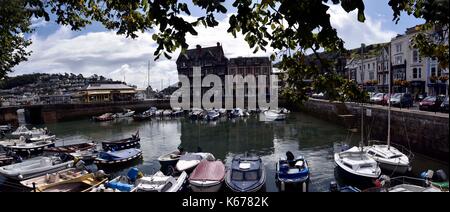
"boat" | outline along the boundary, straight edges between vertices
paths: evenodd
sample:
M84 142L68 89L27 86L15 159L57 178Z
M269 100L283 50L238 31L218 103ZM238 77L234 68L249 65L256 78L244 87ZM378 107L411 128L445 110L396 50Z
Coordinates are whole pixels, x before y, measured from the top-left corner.
M205 120L216 120L220 117L220 113L213 110L209 110L211 111L208 111L206 115L204 117Z
M365 182L371 182L377 179L381 174L381 170L378 165L378 163L359 147L355 146L347 150L334 154L334 160L339 169L344 171L349 178L353 178Z
M20 163L0 167L0 175L15 180L24 180L40 176L62 170L68 168L72 166L74 162L73 160L65 161L61 160L61 158L51 156L53 157L37 157L26 160Z
M266 110L268 111L264 111L265 119L267 121L276 121L285 120L286 118L286 114L278 112L277 110Z
M360 129L361 133L361 137L359 147L355 146L349 149L334 153L334 161L337 166L339 170L343 171L342 173L348 177L363 184L370 183L379 178L381 174L381 170L377 162L365 151L363 147L364 141L364 105L361 105L361 125Z
M237 155L233 157L230 168L228 167L225 178L225 182L228 188L235 192L254 192L262 190L263 186L265 185L266 179L266 173L264 165L260 157L255 155L246 155Z
M151 119L151 118L153 114L150 110L146 110L148 111L145 111L141 113L133 115L133 119L136 121L152 120Z
M120 113L116 113L112 116L115 118L123 118L132 117L135 113L136 112L129 109L127 109L125 110L124 111Z
M202 118L203 110L198 108L193 108L191 112L189 112L189 118L194 120L198 120Z
M332 192L341 192L345 193L356 192L361 192L361 190L355 187L351 186L340 186L334 181L333 180L330 184L329 191Z
M0 166L3 166L12 164L14 161L14 157L11 156L6 153L0 153Z
M376 161L377 161L381 169L386 171L386 172L398 174L404 174L412 169L410 163L410 159L414 153L410 152L407 157L407 155L393 146L384 144L371 144L373 145L363 147L365 152ZM371 143L380 143L382 142L376 141L368 141ZM403 152L409 152L405 148Z
M387 139L386 144L383 144L379 141L369 141L369 145L363 148L368 154L368 155L378 162L379 166L385 171L387 171L393 174L401 175L407 172L412 170L411 161L414 155L413 153L402 146L398 145L398 149L391 144L391 137L390 133L391 129L391 101L387 101L388 103L388 114L387 135ZM389 83L388 91L391 91L391 84ZM390 68L388 74L390 77Z
M170 153L162 155L159 158L158 156L158 160L162 167L175 166L184 152L182 148L179 148L179 149Z
M214 156L210 153L201 152L197 152L195 153L187 153L181 156L180 156L179 160L176 164L176 170L178 170L180 172L184 171L189 172L193 170L201 161L202 160L207 158L214 159Z
M7 125L0 125L0 132L3 133L7 133L11 131L12 129L11 125L9 124Z
M391 178L383 174L375 183L376 186L374 187L363 190L363 192L442 192L441 188L436 187L427 179L423 179L406 176L399 176Z
M97 146L96 145L95 143L78 143L80 144L64 145L66 146L49 147L44 149L44 152L55 153L73 153L81 151L85 151L88 150L93 149Z
M120 164L132 161L138 159L142 157L142 151L138 149L132 148L131 149L117 150L119 151L110 152L112 151L104 152L100 152L97 158L95 158L94 163L98 165L107 165Z
M438 188L442 191L448 192L449 190L449 180L444 170L440 169L435 172L433 170L429 170L425 171L420 174L420 178L423 179L428 180L431 184L433 186Z
M222 116L226 114L227 112L228 111L224 108L218 108L220 109L216 109L216 113L217 112Z
M55 135L39 135L34 137L28 138L27 137L26 142L32 142L49 141L53 141L57 138L56 137Z
M107 179L106 175L101 171L95 173L89 173L76 177L72 179L65 180L51 184L41 186L36 188L36 192L89 192L94 188L104 183Z
M164 175L160 170L153 175L151 176L146 176L139 178L136 182L136 187L135 191L138 192L177 192L182 190L183 186L185 183L188 176L186 172L183 171L178 177Z
M35 188L44 186L59 182L66 180L73 179L89 172L83 170L79 170L75 168L68 168L57 172L51 173L21 181L19 182L24 186L30 188Z
M172 109L173 111L171 115L174 117L176 117L183 116L184 114L184 112L182 108L179 108L177 107Z
M121 150L125 149L139 147L140 145L139 141L140 143L139 131L137 131L136 134L135 134L128 138L118 140L110 141L104 141L102 142L102 146L103 150L107 151L116 150Z
M98 122L105 121L109 121L114 120L114 115L111 113L107 113L103 114L99 116L95 116L94 115L93 120Z
M159 109L155 111L155 116L159 116L157 117L163 116L163 114L164 110L160 109Z
M224 180L225 174L225 167L221 160L213 160L203 159L196 167L190 175L189 179L189 183L192 191L197 192L218 192L220 189Z
M95 149L87 149L89 150L78 151L71 153L68 154L78 160L81 160L89 164L94 162L94 161L98 156L99 152Z
M162 113L163 116L171 116L172 114L172 110L164 110Z
M2 143L2 145L4 150L7 151L15 152L17 154L21 156L29 156L39 154L43 152L45 148L52 147L56 144L54 140L46 140L44 141L40 141L31 143L27 143L22 141L13 141L12 143L4 145L6 144Z
M239 108L234 108L230 113L230 115L229 113L230 118L243 117L244 115L243 110Z
M18 138L22 136L26 137L24 138L29 138L37 136L44 135L48 134L48 130L45 128L33 128L30 130L24 125L20 125L15 131L10 134L12 138Z
M287 158L280 158L276 165L276 179L277 183L280 187L281 192L286 190L286 185L290 185L293 186L297 185L301 186L303 192L308 192L308 185L310 178L310 172L307 160L303 156L299 156L295 158L291 151L286 153Z

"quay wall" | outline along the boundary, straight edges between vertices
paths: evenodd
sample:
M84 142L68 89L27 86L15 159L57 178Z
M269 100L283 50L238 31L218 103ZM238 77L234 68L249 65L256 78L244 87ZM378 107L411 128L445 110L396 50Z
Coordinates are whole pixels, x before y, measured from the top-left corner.
M13 125L17 125L17 110L21 108L25 109L27 116L27 122L32 123L52 123L65 120L78 119L84 117L90 117L100 115L109 112L121 112L125 109L130 109L139 112L144 111L153 106L162 109L167 109L171 107L168 100L156 100L149 100L130 102L99 103L58 104L48 105L38 105L14 107L0 108L0 123L9 123Z
M414 152L422 154L448 163L449 159L449 114L438 113L396 108L391 108L391 142L406 147ZM325 100L317 100L311 99L306 102L300 107L302 111L317 117L343 126L347 128L356 128L360 133L361 108L360 104L352 103L330 102ZM364 120L364 124L365 140L373 140L386 141L387 134L388 112L387 107L375 105L365 105Z

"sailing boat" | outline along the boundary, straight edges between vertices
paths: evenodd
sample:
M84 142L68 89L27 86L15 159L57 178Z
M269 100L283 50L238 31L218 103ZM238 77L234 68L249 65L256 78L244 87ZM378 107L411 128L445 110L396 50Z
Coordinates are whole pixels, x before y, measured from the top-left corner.
M388 101L388 125L387 140L387 144L384 144L379 141L368 141L373 144L365 147L364 146L364 151L368 153L369 156L378 162L380 167L384 170L391 172L393 174L403 174L411 170L410 159L413 155L412 152L403 147L402 146L402 151L390 145L390 141L391 109L391 103L392 102ZM391 92L391 82L389 82L389 92ZM390 75L390 69L389 71L389 77ZM408 156L405 154L407 152Z
M340 152L334 154L334 160L339 169L343 170L345 174L349 177L359 181L366 182L370 182L378 178L381 174L381 170L377 162L364 151L362 146L364 141L364 132L363 127L364 119L364 107L362 107L361 122L361 136L360 147L355 146L347 150Z

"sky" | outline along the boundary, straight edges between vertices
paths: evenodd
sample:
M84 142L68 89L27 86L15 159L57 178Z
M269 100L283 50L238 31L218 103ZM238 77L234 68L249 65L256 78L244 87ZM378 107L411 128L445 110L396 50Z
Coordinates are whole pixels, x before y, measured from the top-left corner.
M97 22L79 31L71 31L68 27L57 25L53 20L46 22L41 19L32 19L33 26L36 30L29 36L33 43L28 49L32 51L32 55L24 62L15 67L11 76L30 73L69 73L82 74L86 77L96 74L117 80L125 81L129 84L143 88L147 86L147 68L150 60L150 84L153 89L160 89L177 82L177 73L175 61L179 54L179 50L172 54L172 59L168 60L163 55L155 62L153 54L157 47L156 43L151 38L151 32L140 33L138 38L132 39L105 29ZM331 25L337 29L338 35L344 40L346 49L356 48L362 43L370 44L384 42L388 42L398 34L403 34L407 28L423 23L422 20L403 14L398 24L392 21L393 15L392 9L388 5L388 0L365 0L366 10L365 8L366 19L364 23L358 22L356 12L347 13L338 5L332 5L328 11L331 17ZM229 9L228 14L218 16L219 26L207 29L201 27L196 28L198 36L187 36L187 42L192 49L198 44L202 46L213 46L219 41L223 47L227 58L242 56L269 56L273 50L269 48L266 52L260 51L254 54L240 34L235 38L226 32L229 26L228 17L235 11ZM191 17L184 17L190 19L204 15L203 11L191 7ZM231 5L232 1L227 0L226 5Z

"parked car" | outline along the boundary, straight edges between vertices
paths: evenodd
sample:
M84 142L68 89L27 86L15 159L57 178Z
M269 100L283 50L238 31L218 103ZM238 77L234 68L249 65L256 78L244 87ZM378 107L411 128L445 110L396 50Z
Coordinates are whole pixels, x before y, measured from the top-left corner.
M377 93L375 94L371 97L369 101L371 102L369 103L377 104L381 104L384 98L385 94L383 93Z
M441 104L440 107L441 112L444 112L449 113L449 96L447 96Z
M444 96L429 96L427 97L419 103L419 110L428 111L435 111L435 112L440 110L440 107L443 102L445 98Z
M413 105L413 99L411 94L409 93L395 93L390 99L390 103L392 106L405 107L412 107Z
M428 96L425 94L418 94L416 100L416 101L420 102L426 98Z

